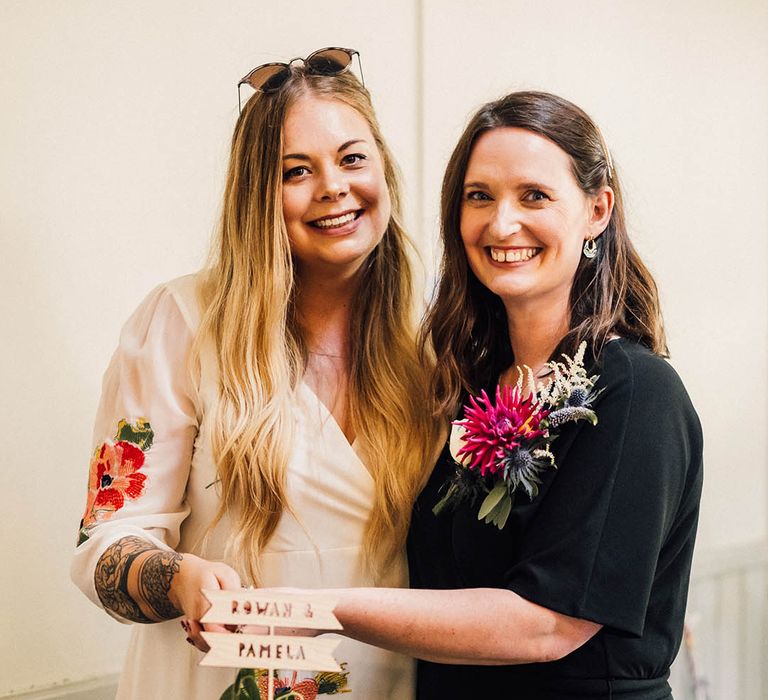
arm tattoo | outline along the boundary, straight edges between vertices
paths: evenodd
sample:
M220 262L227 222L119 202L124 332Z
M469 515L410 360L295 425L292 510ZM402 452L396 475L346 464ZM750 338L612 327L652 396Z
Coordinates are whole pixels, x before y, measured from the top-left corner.
M142 611L136 602L128 594L127 585L128 571L133 560L142 553L156 548L147 541L135 536L128 536L119 540L106 549L97 563L94 578L96 590L104 607L127 619L137 622L147 623L152 622Z
M156 621L146 615L128 591L128 577L130 568L135 559L145 552L158 550L144 560L139 571L138 584L140 597L144 597L150 612L157 616L159 620L168 619L181 614L170 602L167 596L173 576L178 570L182 556L175 552L159 550L156 546L137 536L126 536L108 547L97 562L94 579L96 591L104 607L129 620L142 623L150 623Z
M139 595L157 617L162 620L172 619L182 614L169 600L168 595L173 577L180 569L181 555L173 551L159 551L148 556L141 564L138 576Z

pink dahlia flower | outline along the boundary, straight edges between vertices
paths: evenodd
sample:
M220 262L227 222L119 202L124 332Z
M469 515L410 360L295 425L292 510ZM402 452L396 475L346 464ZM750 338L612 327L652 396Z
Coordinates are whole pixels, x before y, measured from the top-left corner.
M457 460L468 463L460 458L465 454L469 459L467 468L481 471L481 475L494 474L503 467L502 461L507 453L541 436L546 435L546 430L540 427L541 422L549 413L534 401L534 397L523 398L521 391L517 387L505 386L497 386L495 406L484 390L479 397L471 397L469 403L465 408L465 419L453 422L464 428L464 443L457 453Z

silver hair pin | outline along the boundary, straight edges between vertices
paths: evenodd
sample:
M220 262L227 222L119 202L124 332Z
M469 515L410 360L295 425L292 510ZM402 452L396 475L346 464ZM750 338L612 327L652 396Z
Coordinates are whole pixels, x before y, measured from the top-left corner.
M596 123L595 125L595 129L603 151L606 161L608 172L609 177L614 178L614 167L610 151L599 127Z

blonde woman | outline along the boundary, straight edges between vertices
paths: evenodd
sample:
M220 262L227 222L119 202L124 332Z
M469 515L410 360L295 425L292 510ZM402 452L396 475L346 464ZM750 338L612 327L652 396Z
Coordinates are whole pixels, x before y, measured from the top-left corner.
M204 588L234 589L244 585L326 587L405 584L402 549L413 501L422 479L430 433L423 405L423 367L418 363L412 331L411 281L395 163L382 138L367 91L348 69L356 51L325 48L298 62L260 66L242 80L256 89L235 126L220 228L212 263L205 271L161 285L146 298L125 326L105 379L96 425L87 504L73 565L73 578L90 599L120 621L145 623L134 628L118 698L219 698L235 679L232 670L199 667L200 618L209 605L200 592ZM346 639L335 654L347 671L323 687L368 699L411 698L413 682L410 660ZM295 680L311 695L312 678Z

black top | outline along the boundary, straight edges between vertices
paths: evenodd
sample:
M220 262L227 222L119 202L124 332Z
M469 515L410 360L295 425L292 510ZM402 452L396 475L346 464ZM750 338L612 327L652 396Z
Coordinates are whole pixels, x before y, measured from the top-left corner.
M532 501L519 492L504 530L477 520L478 502L435 516L431 509L439 499L438 491L455 468L447 445L415 507L408 543L411 587L441 589L492 587L509 589L530 601L563 614L600 623L605 626L583 646L559 661L515 666L462 666L418 662L418 699L472 697L513 697L527 700L616 697L647 700L669 699L668 669L680 645L702 482L702 440L700 423L679 377L667 362L640 345L623 339L607 343L599 364L589 374L600 373L597 388L605 388L593 406L599 421L595 427L584 421L566 425L552 447L559 468L545 471L540 492ZM478 610L478 617L492 618L494 610Z

